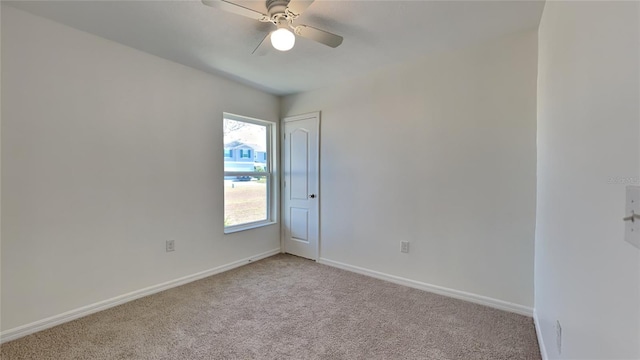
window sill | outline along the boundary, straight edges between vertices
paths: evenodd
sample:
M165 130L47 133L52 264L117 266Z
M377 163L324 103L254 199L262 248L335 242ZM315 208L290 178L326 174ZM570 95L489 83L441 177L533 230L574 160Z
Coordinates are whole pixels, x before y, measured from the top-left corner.
M224 234L229 234L247 230L255 229L258 228L277 224L277 222L275 221L265 221L261 222L251 223L246 224L228 227L225 227L224 232Z

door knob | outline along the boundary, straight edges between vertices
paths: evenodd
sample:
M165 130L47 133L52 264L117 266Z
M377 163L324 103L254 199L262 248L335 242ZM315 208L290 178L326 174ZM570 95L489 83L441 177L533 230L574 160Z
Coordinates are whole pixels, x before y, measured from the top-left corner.
M310 193L309 198L313 198L312 199L316 197L316 195L315 194L311 194Z

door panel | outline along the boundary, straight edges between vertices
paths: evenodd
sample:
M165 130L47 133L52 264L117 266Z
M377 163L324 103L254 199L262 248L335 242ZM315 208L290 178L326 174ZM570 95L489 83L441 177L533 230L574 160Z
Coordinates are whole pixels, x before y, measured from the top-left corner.
M290 151L290 166L293 171L291 172L289 185L291 188L291 199L302 200L306 200L309 194L308 186L309 186L308 176L309 162L309 132L305 129L301 128L297 128L291 132L289 141Z
M283 150L283 221L283 247L285 252L315 260L319 257L319 195L318 191L319 177L319 113L313 113L284 119Z
M300 241L308 242L308 220L309 211L306 209L295 208L291 208L291 215L290 219L291 229L291 239Z

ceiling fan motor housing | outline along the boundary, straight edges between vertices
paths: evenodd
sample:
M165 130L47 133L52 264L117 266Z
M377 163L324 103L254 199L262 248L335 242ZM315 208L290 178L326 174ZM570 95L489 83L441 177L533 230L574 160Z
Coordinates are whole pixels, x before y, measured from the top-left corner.
M266 4L270 18L271 17L272 19L274 15L283 14L285 14L285 10L287 7L290 0L267 0Z

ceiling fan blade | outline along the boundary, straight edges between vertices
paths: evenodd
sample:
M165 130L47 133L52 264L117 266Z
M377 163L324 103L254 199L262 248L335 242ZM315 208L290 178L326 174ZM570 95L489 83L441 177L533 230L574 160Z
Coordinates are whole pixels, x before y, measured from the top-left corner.
M269 52L270 48L270 42L271 32L269 32L261 42L254 50L252 53L253 55L262 56L266 55Z
M334 48L338 47L343 41L343 37L310 26L304 25L300 25L295 28L295 33L300 36L306 38L313 40Z
M202 0L203 4L211 7L225 11L257 20L262 21L268 21L268 16L252 9L223 0Z
M291 12L296 15L300 15L315 1L313 0L291 0L287 6L287 9Z

